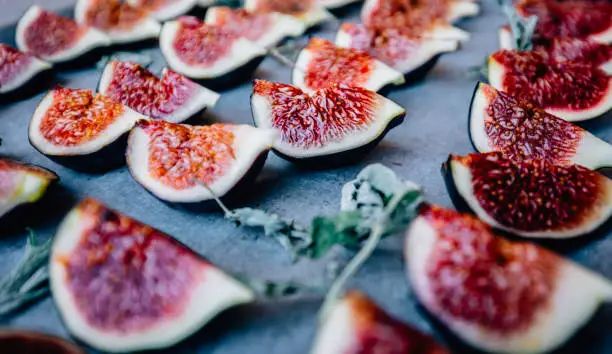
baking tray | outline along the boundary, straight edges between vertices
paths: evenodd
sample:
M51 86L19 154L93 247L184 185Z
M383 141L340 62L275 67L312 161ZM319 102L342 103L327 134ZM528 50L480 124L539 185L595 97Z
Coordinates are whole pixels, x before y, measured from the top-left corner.
M485 56L497 49L496 28L505 21L494 0L482 1L482 12L479 17L462 21L457 25L473 35L458 52L443 56L424 81L391 91L387 96L407 109L406 122L389 133L380 146L358 163L344 168L314 171L300 168L271 154L260 176L241 204L268 209L306 223L315 215L333 213L338 210L340 190L343 183L351 179L367 164L380 162L394 169L398 174L423 186L427 201L445 206L452 206L441 177L440 166L450 152L462 154L473 152L467 133L468 106L477 79L469 73L472 68L481 64ZM339 249L321 261L292 264L288 255L275 240L262 237L260 231L236 227L217 213L196 213L172 207L149 194L132 179L126 167L101 175L91 175L75 172L51 161L29 146L27 135L28 123L43 93L34 97L0 107L0 153L53 170L61 177L61 184L17 224L0 224L0 274L5 274L18 260L23 250L26 226L34 228L41 239L51 237L64 214L79 200L87 195L96 198L112 207L174 236L228 272L248 277L276 280L308 281L325 273L326 261L333 257L347 260L351 254ZM307 295L279 301L263 301L229 311L168 353L264 353L275 354L308 353L314 338L317 323L316 314L322 300L321 296ZM363 290L391 314L423 330L441 336L454 352L470 352L432 322L417 304L405 277L402 256L402 237L398 235L384 241L380 248L351 282L349 286ZM612 278L612 236L608 234L576 244L553 244L549 246L606 277ZM567 353L612 353L612 310L609 305L574 339L559 352ZM69 338L50 297L8 318L0 319L0 324L18 328L33 329ZM252 85L248 83L224 92L218 106L206 113L200 122L252 123L249 101ZM84 70L57 73L56 82L69 87L95 89L101 71L92 67ZM290 82L290 70L268 57L254 76L273 81ZM612 141L612 114L581 125L606 141ZM4 19L9 11L15 23L20 16L25 4L12 2L2 7ZM152 70L160 70L165 64L158 48L145 50L153 56ZM14 43L14 25L0 29L0 42ZM334 37L335 25L328 25L312 33L330 39ZM359 8L351 7L340 17L357 21ZM51 0L39 3L53 7Z

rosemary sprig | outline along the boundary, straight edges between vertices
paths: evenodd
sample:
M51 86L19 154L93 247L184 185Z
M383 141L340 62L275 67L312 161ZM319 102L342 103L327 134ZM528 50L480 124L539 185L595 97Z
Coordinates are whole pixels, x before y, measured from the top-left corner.
M533 50L533 40L538 19L535 15L525 18L519 15L516 9L512 4L512 1L506 0L499 0L499 3L502 8L502 10L507 18L511 29L512 36L514 40L514 49L524 51Z

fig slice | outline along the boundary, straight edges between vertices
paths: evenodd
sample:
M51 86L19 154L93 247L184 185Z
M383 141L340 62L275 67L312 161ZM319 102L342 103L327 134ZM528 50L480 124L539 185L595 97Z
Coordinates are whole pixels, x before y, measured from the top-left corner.
M15 208L26 203L33 203L37 201L44 195L51 183L57 181L58 177L52 172L36 166L27 165L5 158L0 158L0 218Z
M249 289L223 272L196 253L164 233L107 207L94 199L85 199L68 214L58 229L52 247L49 271L51 292L57 308L68 330L78 339L97 349L108 352L127 352L167 348L179 342L197 331L218 314L231 307L253 301L254 295Z
M52 65L35 57L31 54L23 52L8 45L0 43L0 96L20 89L31 82L42 73L51 69Z
M131 129L136 121L148 118L101 94L93 94L91 90L60 88L48 92L36 109L29 126L29 139L32 146L45 155L79 170L103 170L117 166L124 162L122 151L125 147L125 142L119 139Z
M389 85L399 85L405 82L403 73L397 71L363 51L350 48L342 48L320 37L313 37L305 48L300 52L293 71L293 84L307 92L311 92L328 87L332 83L341 85L362 87L372 91L378 91Z
M278 129L281 133L273 147L281 157L291 160L307 162L323 158L336 162L345 163L362 156L364 152L374 147L385 135L387 131L400 124L406 112L402 107L390 100L372 91L357 87L333 86L309 94L292 85L256 80L251 100L254 121L258 127Z
M403 34L400 30L391 28L380 31L375 31L361 24L351 23L343 23L338 32L334 43L340 47L351 48L366 52L396 70L406 75L407 81L420 79L433 67L441 54L456 51L459 47L460 42L470 37L467 33L454 27L446 25L436 25L426 32L415 35Z
M499 50L489 57L488 64L488 78L491 85L497 89L503 91L520 100L532 102L551 114L562 118L568 121L582 121L598 117L612 109L612 77L599 68L587 64L554 60L534 51L528 52L513 50Z
M271 129L257 128L247 125L216 124L209 126L193 126L169 123L162 121L139 121L130 134L126 156L131 174L143 187L160 199L176 203L198 203L225 196L241 182L256 176L265 161L268 152L275 140L277 133ZM206 187L200 184L205 183Z
M149 12L150 16L160 21L166 21L186 14L196 7L198 0L127 0L127 3L135 7L142 8Z
M37 332L24 331L11 329L0 329L0 345L6 353L37 354L37 353L54 354L85 354L86 352L74 344L61 338Z
M316 0L244 0L244 7L247 11L264 13L271 12L276 12L293 16L301 21L308 27L312 27L335 18L329 11Z
M460 338L474 347L488 352L505 353L544 353L560 346L585 325L602 304L612 301L612 284L609 280L534 244L523 242L512 242L494 234L490 227L473 216L434 206L427 206L422 209L407 231L404 251L410 283L418 299L426 309Z
M238 35L244 36L249 40L265 48L274 47L284 39L288 37L297 37L303 35L306 30L304 23L292 16L276 12L259 13L250 12L243 8L234 9L226 6L210 7L206 13L205 22L210 25L219 26L233 31Z
M341 300L337 301L325 316L318 332L311 354L362 354L385 353L418 354L446 354L450 352L435 342L433 338L422 333L392 317L361 292L355 291L349 291Z
M105 33L110 39L113 44L126 44L140 42L146 40L158 38L161 28L161 24L155 20L149 17L148 13L140 8L132 6L119 0L78 0L75 7L75 18L78 23L95 28Z
M53 63L61 63L73 61L94 49L110 45L110 39L102 32L94 28L78 24L75 20L61 16L53 12L44 10L38 6L32 5L19 21L16 28L16 42L19 50L30 53L43 60Z
M265 57L266 52L264 48L229 29L224 27L209 25L193 17L182 17L175 21L169 21L164 24L160 38L160 48L170 68L192 79L204 80L206 86L224 87L234 85L248 78Z
M588 234L606 222L612 214L612 180L601 174L578 165L564 166L557 166L543 160L530 160L517 162L505 157L498 151L484 154L471 154L463 157L451 155L443 167L448 189L456 205L461 206L466 205L481 219L492 226L524 237L541 238L570 238Z
M472 144L477 151L484 153L495 151L501 151L505 157L519 161L535 159L542 159L556 165L567 165L578 164L591 169L597 169L605 167L612 167L612 146L583 129L573 124L546 112L542 109L528 102L521 101L484 83L478 83L473 96L470 110L469 125L469 133Z
M159 119L175 123L182 122L200 113L208 107L214 107L220 95L203 87L172 70L164 69L161 78L156 77L153 73L136 63L112 60L108 63L101 76L98 91L113 100L121 103L143 115L155 119Z

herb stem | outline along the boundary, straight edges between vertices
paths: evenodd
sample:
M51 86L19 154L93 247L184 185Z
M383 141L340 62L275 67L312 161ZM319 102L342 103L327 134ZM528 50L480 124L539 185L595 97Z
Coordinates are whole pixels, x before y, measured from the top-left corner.
M233 215L233 213L221 200L213 191L207 184L196 178L193 178L196 183L197 184L205 188L211 195L220 208L222 209L226 217Z

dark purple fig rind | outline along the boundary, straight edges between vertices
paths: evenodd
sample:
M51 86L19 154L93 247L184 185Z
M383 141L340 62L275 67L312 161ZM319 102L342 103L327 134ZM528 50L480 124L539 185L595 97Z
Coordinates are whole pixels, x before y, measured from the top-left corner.
M252 77L265 58L265 56L261 56L252 59L245 64L227 73L215 78L205 79L192 79L193 81L198 83L203 86L216 91L222 91L230 89L243 84L249 82Z
M404 75L406 81L405 84L398 86L400 87L404 86L408 84L414 84L423 81L436 65L442 54L437 54L429 60L420 66Z
M447 191L452 202L455 207L458 211L463 212L475 214L475 212L469 205L466 200L462 197L457 188L453 174L451 165L452 161L452 155L441 165L441 173L444 180Z
M85 354L86 352L73 343L61 338L37 332L22 331L11 329L0 329L0 347L3 353L36 354Z
M475 100L477 95L480 90L481 86L483 83L480 81L478 81L475 86L471 99L469 108L468 112L467 129L470 142L474 151L480 152L478 149L472 136L471 130L472 118L472 113L474 106ZM444 164L443 167L444 169Z
M0 103L6 104L27 99L53 87L55 76L54 78L53 68L48 68L36 74L22 85L11 91L3 93L0 93Z

